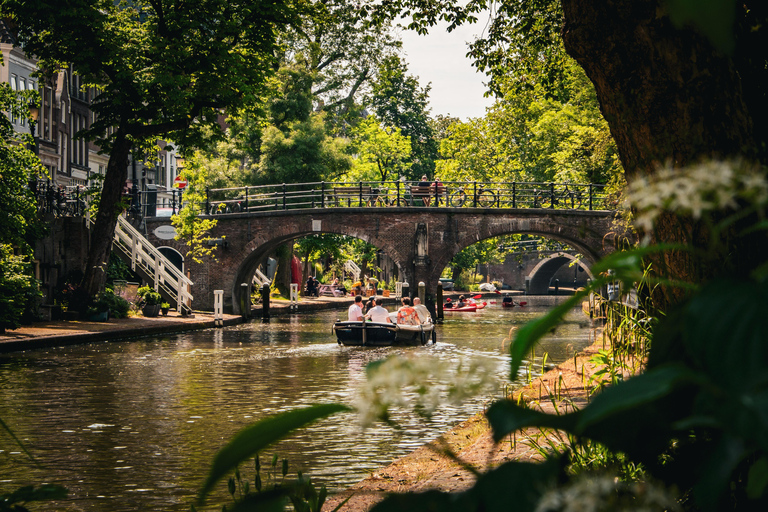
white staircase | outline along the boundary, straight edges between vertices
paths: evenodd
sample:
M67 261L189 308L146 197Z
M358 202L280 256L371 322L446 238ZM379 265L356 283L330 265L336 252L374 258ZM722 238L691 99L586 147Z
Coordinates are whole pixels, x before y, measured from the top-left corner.
M193 282L188 278L123 217L119 216L115 231L113 243L113 249L126 263L130 264L132 270L140 274L143 279L153 284L154 290L160 293L164 300L176 306L177 311L183 314L192 313L191 305L193 297L190 292Z
M356 265L352 260L347 260L343 265L344 270L353 274L353 282L359 281L360 277L361 270L358 265Z

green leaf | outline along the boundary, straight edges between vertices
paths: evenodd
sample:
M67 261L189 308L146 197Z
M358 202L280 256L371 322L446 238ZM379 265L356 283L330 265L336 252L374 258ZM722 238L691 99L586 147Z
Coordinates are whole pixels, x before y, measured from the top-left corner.
M507 435L517 430L533 426L538 427L547 427L565 430L572 430L576 422L578 413L572 413L561 415L548 414L528 408L519 406L513 401L506 400L493 403L486 414L492 428L494 441L499 442Z
M201 504L205 497L217 482L241 463L269 445L291 433L292 431L305 426L319 419L341 412L351 411L350 407L340 404L321 404L285 412L261 420L242 430L231 439L229 443L220 450L215 457L208 477L200 492L198 500Z
M752 499L756 499L763 495L768 485L768 459L764 455L754 463L750 468L748 474L747 489L747 495Z
M587 289L580 291L553 309L546 315L530 322L518 330L516 338L510 347L511 362L510 379L513 383L518 378L518 372L523 360L537 341L558 324L565 314L571 310L577 305L593 290L598 289L609 281L605 277L595 280Z

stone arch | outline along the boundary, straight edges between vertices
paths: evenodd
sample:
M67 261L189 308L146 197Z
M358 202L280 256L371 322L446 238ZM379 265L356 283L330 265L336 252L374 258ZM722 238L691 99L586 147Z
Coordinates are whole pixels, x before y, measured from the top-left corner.
M581 260L570 254L566 253L557 253L543 259L531 270L526 279L530 281L528 292L531 295L545 295L548 293L550 281L557 271L566 263L574 262L583 267L591 279L595 279L588 266L584 264Z
M251 240L240 253L238 258L240 263L235 272L231 288L232 308L234 314L242 314L242 305L246 303L241 283L250 283L261 261L283 243L306 236L318 234L339 234L360 239L374 246L390 255L397 266L400 273L404 271L400 264L401 258L397 249L385 241L362 233L354 234L348 232L356 230L341 230L335 231L329 230L313 231L299 230L293 231L289 229L277 236L272 236L268 239L261 237Z

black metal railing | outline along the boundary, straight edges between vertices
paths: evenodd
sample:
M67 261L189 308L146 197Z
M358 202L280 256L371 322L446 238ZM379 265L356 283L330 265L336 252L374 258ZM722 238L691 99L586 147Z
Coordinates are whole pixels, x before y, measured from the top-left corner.
M483 208L536 208L566 210L613 210L613 205L608 204L603 185L595 184L525 182L443 182L424 183L401 181L375 182L361 181L357 182L323 182L271 185L213 189L206 189L205 211L212 215L231 214L236 213L311 208L364 207L403 207L460 208L464 207Z
M354 207L377 208L481 208L486 209L533 208L557 210L614 210L616 205L609 203L610 198L605 194L604 185L592 184L530 182L439 182L425 183L402 181L387 181L383 182L360 181L356 182L320 182L206 189L203 213L209 215L219 215L267 211L319 208L345 208ZM140 191L128 188L123 196L130 217L168 217L179 212L183 205L183 194L180 190L156 191ZM55 187L45 182L37 182L38 209L59 216L84 215L89 203L83 186Z

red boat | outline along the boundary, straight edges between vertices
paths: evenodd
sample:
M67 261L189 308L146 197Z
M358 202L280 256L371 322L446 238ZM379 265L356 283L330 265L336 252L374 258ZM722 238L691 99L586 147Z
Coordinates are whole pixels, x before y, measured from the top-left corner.
M448 301L444 306L444 312L474 312L479 309L483 309L487 304L486 302L478 303L471 303L459 308L453 306L454 303Z

